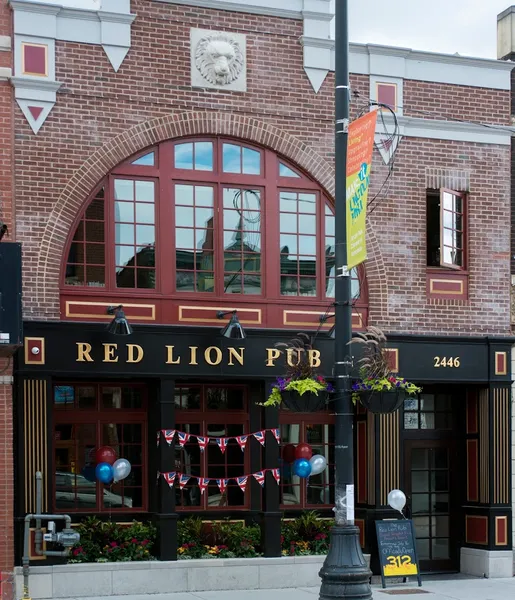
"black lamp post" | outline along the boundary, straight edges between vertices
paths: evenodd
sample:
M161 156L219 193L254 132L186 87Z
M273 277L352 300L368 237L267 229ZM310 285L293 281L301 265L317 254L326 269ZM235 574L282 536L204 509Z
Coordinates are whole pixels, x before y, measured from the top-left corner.
M347 259L346 178L349 117L349 81L348 0L335 0L336 35L335 40L335 242L336 279L335 292L335 314L334 373L336 393L335 408L335 525L331 531L331 544L329 552L319 574L322 580L319 600L348 599L370 600L372 596L369 580L371 574L366 564L360 545L359 528L354 525L354 481L353 430L354 412L351 397L350 369L353 365L348 344L352 338L352 306L351 279Z

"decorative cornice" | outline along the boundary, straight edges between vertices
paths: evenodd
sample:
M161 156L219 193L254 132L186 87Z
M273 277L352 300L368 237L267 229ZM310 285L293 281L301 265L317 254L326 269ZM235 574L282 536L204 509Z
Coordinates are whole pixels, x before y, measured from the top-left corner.
M334 40L329 39L325 39L315 38L307 36L301 36L300 41L303 46L315 47L327 49L332 50L334 49Z
M12 41L10 36L0 35L0 51L10 51L11 49L11 43Z
M403 116L398 117L399 131L400 136L465 142L492 145L511 146L511 137L515 135L515 131L507 126L498 125L486 126L474 123L427 119L415 117ZM388 130L393 130L394 124L393 118L385 113L384 120Z
M271 5L277 3L277 0L270 2L270 6L263 6L263 3L247 2L220 2L220 0L154 0L152 1L164 3L184 5L228 11L240 12L263 15L300 20L302 19L302 8L303 4L302 0L296 0L290 4L298 5L298 8L289 9L285 8L280 8Z
M61 82L45 80L43 79L24 77L11 77L10 80L13 86L18 89L25 89L38 90L48 92L57 92L62 85Z
M0 67L0 81L6 81L10 80L12 75L12 71L10 68L4 67Z

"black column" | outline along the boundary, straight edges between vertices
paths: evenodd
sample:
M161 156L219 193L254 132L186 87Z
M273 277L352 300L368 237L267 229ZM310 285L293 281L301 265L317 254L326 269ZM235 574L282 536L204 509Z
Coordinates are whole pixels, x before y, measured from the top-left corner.
M262 538L262 542L265 557L277 557L281 556L281 513L279 509L279 503L280 499L279 488L271 472L266 473L264 494L263 499L263 516L261 524ZM280 449L272 432L267 430L265 442L264 457L264 468L269 469L274 469L279 467L279 461ZM279 428L279 410L275 407L267 407L264 412L264 427L267 429L274 429Z
M163 477L159 476L155 498L156 510L154 514L154 521L157 528L157 542L156 553L158 558L163 561L177 560L177 526L178 516L175 510L175 489L167 484ZM155 422L156 429L154 433L150 432L150 445L156 447L156 433L161 429L175 429L175 407L174 398L175 384L174 380L164 379L160 380L156 395L156 401L154 405L155 419L150 419ZM156 474L175 471L175 441L169 445L161 434L159 447L157 447L156 457L157 467ZM154 474L151 470L149 477L151 484Z

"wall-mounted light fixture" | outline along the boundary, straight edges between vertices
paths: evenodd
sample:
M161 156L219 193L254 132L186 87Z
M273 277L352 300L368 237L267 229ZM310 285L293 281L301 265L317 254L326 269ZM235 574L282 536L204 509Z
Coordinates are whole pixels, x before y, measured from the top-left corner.
M124 336L132 334L132 328L129 323L125 316L122 305L116 307L110 306L107 310L107 314L114 315L113 319L109 324L107 328L108 332L112 334L117 335Z
M223 319L226 315L230 314L231 316L229 323L221 330L221 335L227 338L234 339L242 339L246 338L246 334L243 328L238 319L237 314L237 310L230 311L217 311L217 319Z
M335 314L323 314L325 315L321 315L319 319L321 324L325 323L328 319L336 317L335 316ZM332 339L336 338L335 337L335 325L333 325L331 329L328 332L328 336Z

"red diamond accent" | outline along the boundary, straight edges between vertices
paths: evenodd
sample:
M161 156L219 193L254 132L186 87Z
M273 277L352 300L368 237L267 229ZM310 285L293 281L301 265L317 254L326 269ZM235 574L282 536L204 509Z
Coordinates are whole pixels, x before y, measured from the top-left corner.
M37 121L43 110L43 107L29 106L28 109L30 112L35 121Z

